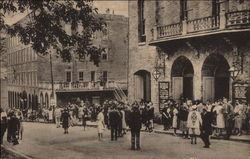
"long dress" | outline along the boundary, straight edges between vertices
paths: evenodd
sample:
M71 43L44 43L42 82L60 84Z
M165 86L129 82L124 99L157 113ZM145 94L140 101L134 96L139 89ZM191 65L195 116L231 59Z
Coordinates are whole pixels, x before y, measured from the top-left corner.
M235 114L236 114L235 119L235 128L241 129L242 128L244 113L244 106L240 104L236 106L234 110Z
M97 127L98 133L103 133L104 129L104 114L101 112L100 112L97 117Z
M177 122L178 116L177 118L178 112L179 111L175 108L173 111L173 117L172 126L173 128L177 128Z
M62 126L65 130L65 128L69 128L69 124L70 116L68 112L63 112L61 116L62 120Z
M123 110L121 111L122 115L122 129L126 129L127 127L125 117L125 111Z
M217 117L216 115L216 124L217 128L225 128L225 121L223 113L223 106L219 105L215 108L216 113Z

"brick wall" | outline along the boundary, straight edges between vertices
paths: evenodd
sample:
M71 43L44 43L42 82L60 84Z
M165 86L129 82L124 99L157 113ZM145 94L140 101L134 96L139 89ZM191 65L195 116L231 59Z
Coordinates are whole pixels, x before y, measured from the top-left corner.
M179 10L179 1L158 1L159 9L156 9L156 1L145 1L146 35L147 39L145 43L138 43L138 10L136 1L129 1L129 72L129 99L131 103L135 100L135 80L134 73L140 70L148 70L151 74L151 99L157 111L158 109L158 83L153 78L152 74L154 70L155 62L157 55L157 51L155 46L149 46L149 42L151 37L151 29L156 25L156 18L158 19L159 25L165 25L179 22L180 13ZM219 54L223 56L231 68L233 61L233 48L220 37L213 37L214 39L200 42L198 47L199 57L198 59L195 55L195 51L182 41L176 41L175 43L169 42L162 43L161 48L167 47L171 45L173 49L162 51L169 55L169 57L166 61L165 66L166 73L164 78L163 74L158 81L169 81L171 86L171 70L174 62L178 57L183 56L187 57L192 63L194 70L194 83L193 87L194 93L194 99L202 99L202 77L201 72L205 59L212 54ZM188 1L188 9L194 9L189 14L189 20L204 17L211 16L212 10L211 1ZM250 56L249 47L249 40L247 43L243 43L239 47L239 52L241 52L245 55L244 60L244 73L238 78L245 80L249 79L249 54ZM229 6L237 5L239 9L248 8L249 10L249 1L244 1L240 8L237 1L230 1ZM170 87L170 96L172 96L172 90ZM230 85L230 98L231 96L231 83Z
M106 20L108 28L107 27L108 33L108 39L103 39L102 34L97 34L97 38L95 39L93 43L98 46L103 46L101 47L107 48L108 56L108 60L101 60L99 67L96 66L86 58L83 62L77 62L73 60L69 63L64 63L60 58L52 57L53 65L53 72L54 82L58 81L65 82L65 70L72 70L72 81L78 81L78 72L83 70L84 76L84 81L91 81L91 71L96 71L96 77L97 81L100 75L100 72L104 71L108 71L108 80L121 81L127 83L127 76L128 54L128 19L122 16L110 15L102 15ZM44 57L39 57L38 68L38 80L42 82L42 81L46 81L50 82L51 78L50 69L49 56Z

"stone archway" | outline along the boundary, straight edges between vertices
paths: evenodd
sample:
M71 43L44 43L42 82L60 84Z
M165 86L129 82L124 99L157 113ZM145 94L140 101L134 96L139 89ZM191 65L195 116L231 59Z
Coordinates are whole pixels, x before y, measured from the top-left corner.
M184 56L179 56L174 62L172 66L171 72L172 90L172 96L174 100L178 101L181 99L193 99L193 81L194 71L193 66L190 60Z
M217 54L210 54L205 60L203 65L202 68L202 88L203 101L205 102L208 100L212 101L216 100L221 99L224 97L229 98L229 90L230 76L229 69L230 67L227 61L224 57L223 55Z
M40 94L40 104L43 109L44 107L44 97L42 91Z
M145 70L140 70L134 73L135 92L135 100L138 101L142 100L147 101L151 101L151 76L150 72L149 72Z
M45 104L45 107L48 108L49 108L49 97L47 92L45 95L45 102L44 100Z
M31 109L32 107L32 99L30 93L28 96L28 108Z

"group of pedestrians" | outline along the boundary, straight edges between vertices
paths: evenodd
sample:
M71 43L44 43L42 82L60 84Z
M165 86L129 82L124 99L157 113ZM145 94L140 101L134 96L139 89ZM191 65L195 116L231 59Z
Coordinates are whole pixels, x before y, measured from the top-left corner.
M199 101L195 101L187 100L179 104L172 100L167 100L164 107L162 110L162 120L164 127L164 131L172 128L174 129L174 134L176 137L176 130L178 129L182 131L183 138L187 138L191 137L191 143L196 145L196 137L200 135L205 143L205 147L209 147L209 135L220 136L224 136L227 140L233 134L242 135L242 127L244 126L249 134L250 122L250 106L243 102L236 100L235 102L235 106L232 105L231 101L229 101L225 98L224 98L213 103L209 101L205 104Z
M7 112L0 108L1 114L1 119L0 117L1 123L1 144L3 144L3 139L6 132L7 130L7 141L12 144L15 145L19 144L19 140L22 140L23 138L23 126L22 124L23 116L21 111L16 109L12 109L7 111Z
M206 148L210 147L210 143L209 139L211 135L215 135L219 136L223 134L228 139L234 132L241 136L243 124L246 126L249 134L250 106L243 102L239 101L235 101L235 105L233 107L232 103L225 98L224 98L213 103L208 101L205 105L199 101L195 101L187 100L179 104L173 100L167 100L164 105L164 107L161 111L162 121L165 130L172 128L174 129L174 135L177 136L176 130L181 130L183 138L191 139L191 144L197 144L197 137L200 136L204 143ZM65 135L69 133L69 127L81 123L85 130L87 120L96 121L98 138L100 141L103 140L103 133L106 129L110 129L110 133L111 141L116 141L119 137L123 137L129 128L131 132L131 150L140 150L140 131L144 123L145 131L152 132L154 127L154 108L152 102L134 102L132 105L115 100L105 100L102 105L96 104L90 106L82 101L78 104L69 103L66 107L52 106L53 110L52 116L55 121L57 129L62 126ZM16 109L11 110L6 113L1 108L1 144L5 132L7 129L7 139L14 144L18 144L18 139L22 139L22 135L23 129L22 124L23 116L21 111Z

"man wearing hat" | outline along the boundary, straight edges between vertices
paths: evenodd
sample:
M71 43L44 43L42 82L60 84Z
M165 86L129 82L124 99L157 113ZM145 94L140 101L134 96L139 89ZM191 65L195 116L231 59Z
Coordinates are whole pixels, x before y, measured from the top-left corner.
M201 138L203 141L205 145L204 148L209 148L209 147L211 144L209 140L209 135L212 135L212 121L213 121L212 117L212 113L211 112L207 112L209 111L205 108L203 108L202 117L202 119L203 123L202 121L201 132Z
M141 149L140 146L140 132L142 120L142 118L139 108L140 107L136 104L134 104L130 113L129 118L129 126L131 130L131 150L135 150L135 149L139 150Z
M13 111L9 113L10 120L9 118L8 123L8 133L7 138L8 142L12 142L14 146L15 145L19 144L18 141L17 137L16 137L20 128L20 122Z
M114 104L111 108L111 111L109 113L109 121L111 129L111 140L114 141L112 140L117 140L118 132L118 126L120 119L119 121L120 116L118 111L117 110L116 106Z

